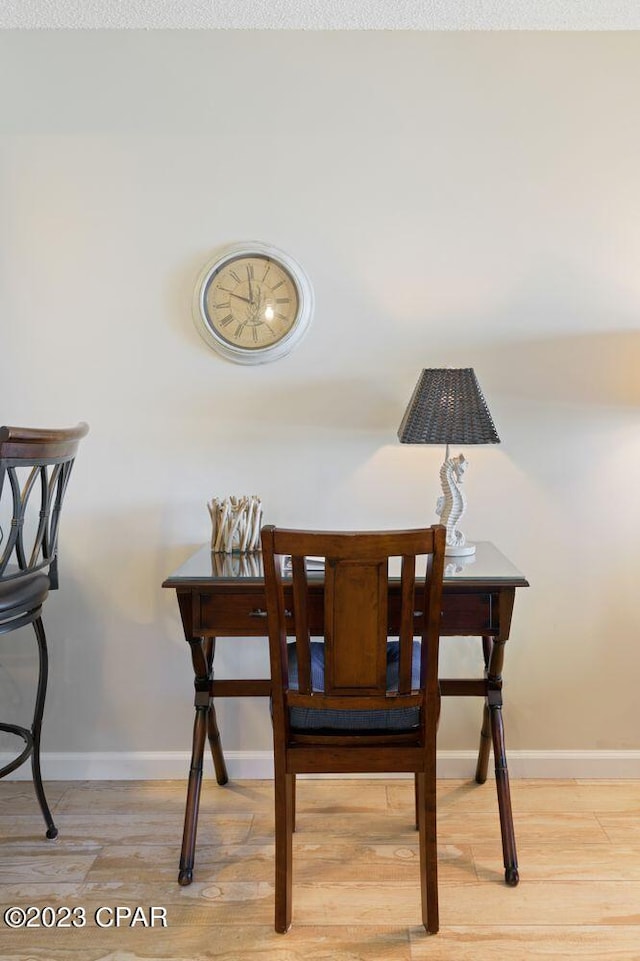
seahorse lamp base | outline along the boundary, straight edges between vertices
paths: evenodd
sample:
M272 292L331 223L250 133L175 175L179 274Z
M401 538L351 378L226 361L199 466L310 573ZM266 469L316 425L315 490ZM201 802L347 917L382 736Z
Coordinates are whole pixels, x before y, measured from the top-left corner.
M466 509L466 498L463 487L463 479L468 463L463 454L453 457L449 457L449 447L447 444L445 459L440 471L440 476L443 494L439 497L436 507L436 512L439 516L442 524L446 527L446 543L445 554L449 556L460 557L473 555L476 550L475 544L467 542L464 534L459 530L458 525Z
M445 553L446 556L455 556L453 557L470 556L476 552L476 545L472 543L467 543L461 546L455 545L446 546Z

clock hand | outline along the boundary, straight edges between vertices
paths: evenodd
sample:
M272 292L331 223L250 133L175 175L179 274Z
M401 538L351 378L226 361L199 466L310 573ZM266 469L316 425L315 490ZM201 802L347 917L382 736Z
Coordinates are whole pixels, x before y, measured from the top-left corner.
M253 304L253 300L249 298L245 297L244 297L233 292L230 292L230 296L232 296L245 302L249 304Z
M250 303L253 304L253 295L251 275L251 270L249 266L247 266L247 273L249 292Z

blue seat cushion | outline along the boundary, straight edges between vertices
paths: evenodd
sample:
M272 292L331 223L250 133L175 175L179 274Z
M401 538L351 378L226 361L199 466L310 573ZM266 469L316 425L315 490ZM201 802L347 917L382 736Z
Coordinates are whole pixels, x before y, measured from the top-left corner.
M292 707L290 711L290 723L292 728L299 731L326 730L346 732L399 731L415 729L419 723L419 709L407 707L387 710L333 710ZM313 692L322 692L324 688L324 642L311 642L311 682ZM399 672L399 642L391 640L387 645L387 691L397 691ZM289 672L289 684L291 689L298 689L298 674L297 653L295 643L289 643L288 648ZM412 655L412 686L415 690L419 687L421 643L414 640Z

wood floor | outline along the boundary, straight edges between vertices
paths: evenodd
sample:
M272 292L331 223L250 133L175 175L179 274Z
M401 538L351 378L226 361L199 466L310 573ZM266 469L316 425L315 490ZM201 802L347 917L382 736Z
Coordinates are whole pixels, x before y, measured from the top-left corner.
M195 877L192 886L181 889L176 882L184 798L182 782L49 782L48 795L61 834L56 841L46 841L30 782L0 782L0 958L6 961L132 961L139 959L247 961L487 961L495 958L598 961L640 961L640 781L515 781L511 785L522 882L514 889L504 886L494 785L442 780L439 785L440 934L428 937L420 925L416 834L413 828L413 786L410 780L302 780L298 787L298 819L294 847L294 923L287 936L273 933L273 830L271 782L236 782L220 788L210 779L203 786ZM10 907L80 907L87 921L83 927L44 928L57 915L43 911L40 927L10 930L3 914ZM122 911L120 927L114 926L117 906L142 909L134 928ZM156 908L153 928L149 925L151 906Z

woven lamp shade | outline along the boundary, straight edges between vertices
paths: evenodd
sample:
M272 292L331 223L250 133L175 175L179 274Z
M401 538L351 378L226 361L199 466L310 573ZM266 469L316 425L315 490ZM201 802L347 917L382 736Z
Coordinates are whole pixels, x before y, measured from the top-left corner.
M415 444L443 444L470 445L500 443L500 439L472 367L457 369L423 369L398 431L400 443Z

